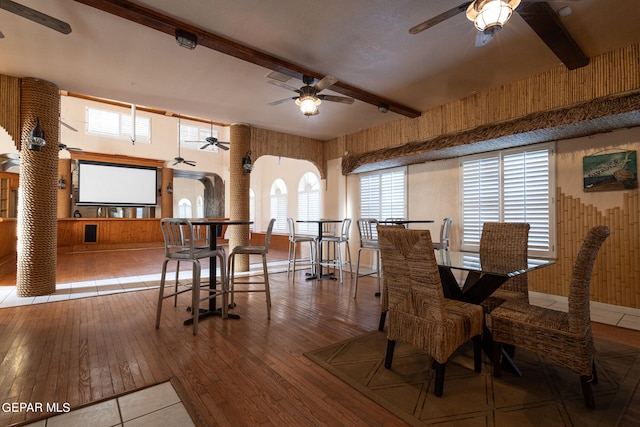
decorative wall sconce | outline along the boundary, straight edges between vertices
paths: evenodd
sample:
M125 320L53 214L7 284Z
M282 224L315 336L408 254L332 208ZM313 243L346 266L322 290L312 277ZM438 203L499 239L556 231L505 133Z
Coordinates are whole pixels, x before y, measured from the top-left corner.
M66 183L63 177L60 177L59 181L58 179L58 188L61 189L65 189L66 187Z
M243 158L242 161L242 166L244 170L245 173L251 173L253 166L252 161L250 157L251 151L249 150Z
M46 145L46 141L44 139L44 131L40 127L39 118L38 116L35 127L31 131L29 136L24 141L29 144L28 146L29 150L36 151L41 151L42 147Z
M171 195L173 192L173 188L171 184L172 183L169 183L166 188L166 190L167 194Z

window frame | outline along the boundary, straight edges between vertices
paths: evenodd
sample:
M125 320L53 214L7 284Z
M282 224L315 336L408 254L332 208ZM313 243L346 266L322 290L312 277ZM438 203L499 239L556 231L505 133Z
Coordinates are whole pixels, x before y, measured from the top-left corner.
M309 171L304 173L298 182L298 193L297 220L318 220L320 217L320 192L321 184L319 176ZM317 232L317 226L309 223L299 223L297 231L303 234L312 234ZM315 178L315 182L310 182L310 177ZM301 186L303 187L301 191Z
M408 210L407 202L408 182L408 172L406 166L392 168L359 174L359 186L360 218L374 218L379 220L383 220L387 218L406 218ZM398 184L398 179L402 179L402 188L395 188ZM366 196L370 196L370 200L362 200ZM363 188L363 182L368 188ZM388 191L392 192L390 195Z
M151 117L138 114L135 115L135 128L136 130L135 141L132 140L132 134L133 130L131 126L132 113L128 112L126 113L118 111L87 106L85 107L86 121L85 133L92 136L103 137L124 141L149 144L151 143ZM92 117L92 112L102 115L112 115L117 118L117 130L114 123L95 123Z
M460 158L460 215L462 227L460 242L460 250L479 252L482 223L490 221L500 221L509 222L509 216L515 222L527 222L531 224L529 236L529 255L534 256L552 258L556 257L556 174L555 170L556 156L556 142L551 142L491 152ZM481 193L485 191L484 200L488 201L474 209L470 209L470 201L484 196L467 193L465 184L478 175L487 182L483 190L476 184L475 188ZM547 164L543 165L535 155L544 150L548 151ZM546 175L546 202L539 197ZM518 193L518 186L524 186L523 191L531 194L530 198ZM518 168L517 161L524 162L522 168L530 172L526 174ZM548 208L545 217L540 210L546 204ZM477 163L477 174L470 164ZM544 165L547 171L544 175Z

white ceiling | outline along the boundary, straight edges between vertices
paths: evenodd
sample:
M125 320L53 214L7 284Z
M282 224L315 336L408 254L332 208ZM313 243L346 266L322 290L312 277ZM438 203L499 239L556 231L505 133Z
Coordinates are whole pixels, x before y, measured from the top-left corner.
M422 111L480 91L557 67L562 64L517 13L491 43L481 48L474 47L476 30L462 13L417 35L408 34L409 28L459 4L464 0L326 0L322 2L307 0L148 0L134 2L186 23L322 74L330 74L347 84ZM6 36L0 40L0 73L20 77L36 77L51 81L64 90L136 104L227 123L247 123L255 126L324 140L351 133L403 117L394 113L380 114L375 106L358 101L351 105L323 102L318 116L304 117L293 102L272 106L265 104L296 94L267 83L269 70L200 46L192 51L179 47L172 36L70 0L18 0L23 4L67 22L73 28L68 36L0 9L0 31ZM573 0L550 3L556 10L569 5L573 13L560 19L589 58L640 41L640 2L636 0ZM290 80L289 85L301 87L302 81Z

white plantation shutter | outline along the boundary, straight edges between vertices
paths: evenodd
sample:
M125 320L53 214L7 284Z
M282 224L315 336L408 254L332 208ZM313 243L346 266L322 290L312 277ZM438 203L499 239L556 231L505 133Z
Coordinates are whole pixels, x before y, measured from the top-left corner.
M406 168L402 167L366 174L360 175L360 217L365 218L374 218L381 220L388 218L406 218Z
M552 159L554 149L552 144L477 156L462 161L461 167L463 230L462 250L478 250L483 222L528 222L531 226L529 237L529 250L532 255L545 256L553 256L555 251L554 243L555 237L553 200L555 176Z
M320 182L318 177L313 173L307 171L300 180L298 186L298 220L317 220L320 216ZM303 223L297 223L297 231L303 234L317 234L317 224Z
M276 219L273 230L284 233L288 231L287 218L287 209L288 199L286 185L282 179L278 178L273 183L271 188L270 205L270 217Z
M124 113L87 107L86 110L86 133L92 135L108 137L110 138L130 141L132 134L132 117L130 112ZM150 143L150 139L151 119L147 117L136 115L136 142Z
M462 168L463 198L463 245L479 248L482 224L486 222L492 222L499 221L500 215L500 162L499 157L482 158L464 162Z
M504 156L504 170L503 174L504 184L504 222L525 222L530 224L529 239L529 250L547 252L551 250L550 233L549 149L530 152L526 152Z

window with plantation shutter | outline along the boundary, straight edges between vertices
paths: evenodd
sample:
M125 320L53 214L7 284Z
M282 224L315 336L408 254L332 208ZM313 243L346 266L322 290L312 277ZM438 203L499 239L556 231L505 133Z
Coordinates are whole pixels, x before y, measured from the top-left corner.
M87 107L86 110L86 133L92 135L100 136L123 140L131 141L133 131L132 126L133 122L131 113L124 113ZM147 117L136 115L135 142L150 143L150 137L151 119Z
M270 217L276 219L273 229L273 231L281 232L285 233L288 232L287 218L288 216L287 206L288 200L286 184L282 179L278 178L273 183L271 187L270 198Z
M213 145L207 145L206 138L211 137L218 138L218 132L210 127L200 127L182 123L179 124L180 142L181 148L192 150L203 151L218 152L219 150L217 146Z
M320 205L320 182L318 176L310 172L306 172L300 180L298 186L298 220L315 220L319 219ZM299 232L303 234L313 234L317 233L317 225L309 223L299 223L297 226Z
M553 160L554 148L553 144L545 144L497 153L489 153L464 159L461 163L462 203L462 249L478 251L483 222L526 222L530 224L529 243L529 254L540 256L555 256L555 218L553 205L554 201L555 175L553 168Z
M379 220L383 220L387 218L406 218L406 168L402 167L365 174L360 175L360 218L374 218Z

